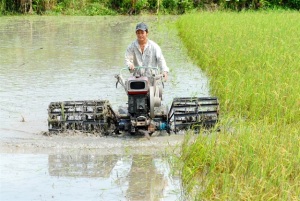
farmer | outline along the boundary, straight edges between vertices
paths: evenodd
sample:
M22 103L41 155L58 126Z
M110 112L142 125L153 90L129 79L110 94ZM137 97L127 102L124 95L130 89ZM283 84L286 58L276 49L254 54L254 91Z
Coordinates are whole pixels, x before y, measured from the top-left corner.
M130 44L127 49L125 55L125 64L129 69L132 73L135 68L136 67L140 66L147 67L159 67L162 72L163 72L164 80L167 81L168 77L169 68L167 67L166 62L162 53L161 49L158 44L157 44L153 41L149 39L148 38L148 28L146 24L142 22L136 25L136 30L135 28L137 39Z

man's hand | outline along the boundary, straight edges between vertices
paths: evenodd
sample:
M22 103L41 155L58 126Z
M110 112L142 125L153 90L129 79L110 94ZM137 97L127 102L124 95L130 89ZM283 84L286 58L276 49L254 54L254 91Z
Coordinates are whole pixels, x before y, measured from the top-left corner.
M168 72L166 71L164 71L163 75L165 83L168 79Z
M135 69L134 64L130 64L129 69L131 71L133 71Z

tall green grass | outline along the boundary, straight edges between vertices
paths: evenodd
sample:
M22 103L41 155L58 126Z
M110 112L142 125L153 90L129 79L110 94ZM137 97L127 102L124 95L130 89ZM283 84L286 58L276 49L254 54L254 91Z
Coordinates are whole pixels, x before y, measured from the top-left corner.
M188 49L190 55L199 66L206 71L210 79L211 93L219 97L221 104L221 132L208 135L201 135L193 142L187 138L183 145L181 158L183 163L183 180L187 193L197 200L209 200L213 199L230 200L300 200L300 194L300 63L300 15L296 12L259 12L227 13L223 12L211 13L206 12L182 16L178 21L178 27L180 36Z

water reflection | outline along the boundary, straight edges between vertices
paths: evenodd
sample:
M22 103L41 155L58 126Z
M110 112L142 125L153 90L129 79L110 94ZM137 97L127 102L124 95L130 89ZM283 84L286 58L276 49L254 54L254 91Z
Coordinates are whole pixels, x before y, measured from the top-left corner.
M102 156L88 155L65 155L59 154L61 155L49 155L48 161L49 163L49 173L51 176L78 177L99 177L108 178L112 170L117 162L119 157L115 155L106 155Z
M129 182L129 186L126 194L128 199L133 201L144 200L159 200L164 197L164 190L167 184L167 181L163 174L159 172L156 167L152 155L134 155L132 159L133 160L132 164L131 169L128 176Z
M164 200L176 200L179 196L180 189L179 180L175 178L171 179L170 176L170 171L167 162L161 158L150 155L135 155L131 156L111 155L71 155L57 154L48 156L49 170L49 175L57 177L75 177L98 178L109 179L111 183L110 189L104 189L102 193L103 198L107 197L108 200L112 197L107 194L110 194L110 190L116 188L120 189L120 194L123 195L117 199L136 201L145 200L149 201ZM177 195L173 192L177 190Z

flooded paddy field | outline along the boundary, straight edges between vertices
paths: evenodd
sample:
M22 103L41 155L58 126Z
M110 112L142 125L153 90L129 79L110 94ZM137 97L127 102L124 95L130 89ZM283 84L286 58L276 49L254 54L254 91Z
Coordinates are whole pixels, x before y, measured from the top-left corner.
M195 96L208 96L208 80L197 67L190 62L184 49L177 36L177 32L170 24L171 19L145 16L133 17L2 17L0 21L0 132L0 200L182 200L180 181L179 177L172 174L169 162L171 157L169 153L174 151L181 143L184 135L180 135L160 133L149 140L143 137L130 136L116 137L101 137L96 135L86 134L44 135L47 130L47 109L50 102L57 101L82 100L108 100L115 110L120 106L126 106L127 96L121 87L115 88L116 81L114 77L124 65L125 48L135 39L134 29L137 22L144 21L149 25L149 38L157 42L161 47L170 70L169 79L165 84L163 95L163 104L170 105L174 97Z

